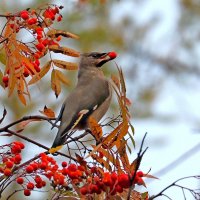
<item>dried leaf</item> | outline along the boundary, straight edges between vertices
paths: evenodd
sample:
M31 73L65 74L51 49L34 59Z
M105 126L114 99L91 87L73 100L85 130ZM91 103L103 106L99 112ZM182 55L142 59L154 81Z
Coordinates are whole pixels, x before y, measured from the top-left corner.
M22 77L21 76L18 82L17 89L17 93L20 100L25 106L26 104L26 100L24 94L24 81Z
M67 85L70 85L70 82L66 77L61 71L55 69L55 73L56 75L55 76L63 83Z
M45 104L43 111L39 111L40 113L45 115L46 116L50 118L55 118L55 112L50 108L48 108Z
M21 129L16 132L22 132L20 131L24 130L25 126L26 126L30 123L34 121L41 121L41 119L32 119L24 121L23 121L19 123L19 128Z
M52 70L51 77L51 87L54 92L55 92L56 98L58 97L61 91L61 86L60 81L57 76L56 73L56 71L54 70Z
M54 59L53 61L52 59L53 64L58 67L63 69L72 70L77 70L78 68L78 67L77 63L68 62Z
M50 69L51 65L51 61L50 61L46 63L42 68L40 72L33 76L33 78L29 81L28 85L34 84L35 83L41 79L41 78L45 76Z
M54 52L55 53L59 53L70 56L75 57L79 57L80 55L80 53L72 49L66 47L62 47L55 45L51 45L50 47L49 45L49 50Z
M120 81L118 77L114 75L112 75L111 78L113 82L117 87L119 90L120 88Z
M47 36L51 37L52 38L56 38L61 35L61 36L75 39L79 39L79 36L76 35L72 33L66 31L58 30L54 30L56 29L52 30L51 30L47 32Z
M101 140L103 133L102 128L98 123L93 117L90 117L88 121L88 124L93 136L94 136L97 142L99 142Z
M148 174L144 174L144 176L143 177L156 179L160 179L152 175Z
M122 123L118 125L109 135L104 138L102 143L106 145L107 147L110 141L111 142L112 139L118 134L120 130L123 125Z

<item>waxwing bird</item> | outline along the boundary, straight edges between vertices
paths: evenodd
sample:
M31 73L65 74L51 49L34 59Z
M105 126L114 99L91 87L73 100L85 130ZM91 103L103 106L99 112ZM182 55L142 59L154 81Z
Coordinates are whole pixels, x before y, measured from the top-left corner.
M59 115L55 123L61 121L59 126L57 135L49 152L53 153L59 150L66 141L68 135L71 131L79 129L80 130L84 130L88 128L88 121L89 117L93 117L97 122L102 118L107 111L109 107L112 95L111 88L112 86L104 75L100 67L107 62L115 58L118 55L114 52L102 53L95 52L87 53L81 54L80 63L79 62L78 80L77 84L74 90L70 93L66 99L63 104Z

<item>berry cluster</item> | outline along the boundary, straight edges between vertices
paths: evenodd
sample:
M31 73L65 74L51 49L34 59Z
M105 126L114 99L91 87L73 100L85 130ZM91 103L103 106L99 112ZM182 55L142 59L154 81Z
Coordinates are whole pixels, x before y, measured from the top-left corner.
M130 188L131 184L135 184L142 185L144 184L144 182L142 178L144 175L142 171L138 171L137 173L136 171L136 175L134 180L132 180L133 176L132 177L128 174L124 173L118 175L118 174L114 172L110 173L108 172L104 172L103 176L101 177L96 174L97 175L94 175L92 179L87 181L87 183L83 186L81 187L80 191L82 195L92 194L94 193L99 194L102 192L106 192L110 195L114 195L117 193L121 193L125 190L124 189Z
M15 67L14 71L16 78L20 78L22 76L26 78L30 75L32 76L40 71L40 63L38 59L44 56L47 52L49 46L54 45L59 46L58 42L61 40L61 35L54 38L50 37L46 34L46 30L53 24L55 20L59 22L62 20L62 16L59 11L64 7L54 5L50 5L45 9L40 9L40 12L36 12L36 10L23 10L19 13L12 17L8 17L8 25L12 32L18 33L22 29L28 30L28 32L32 34L34 40L31 46L21 42L18 50L21 55L25 57L25 59L21 59L22 63L19 66ZM3 82L5 87L8 87L10 70L7 67L5 74L2 78L2 82Z
M1 173L8 177L12 175L12 170L16 165L20 164L22 159L21 154L22 149L25 147L23 143L18 141L16 141L8 145L6 145L2 147L6 152L5 154L5 152L1 154L0 167L0 175ZM5 149L8 148L10 149Z
M103 168L95 166L90 167L85 164L84 165L80 165L72 163L62 162L60 167L54 158L44 153L40 154L38 159L29 163L28 165L23 165L16 170L15 166L21 163L21 152L24 148L24 144L20 142L16 141L8 145L2 146L1 149L10 148L6 152L1 153L2 163L0 169L0 173L4 174L6 178L15 175L15 180L22 188L25 196L30 196L32 190L41 188L45 187L48 181L54 189L65 192L71 190L72 185L76 185L78 191L79 189L82 196L83 195L100 194L103 192L108 195L114 195L117 193L121 193L132 185L136 184L140 185L144 185L143 179L144 175L142 171L138 171L135 173L130 174L124 173L118 174L115 172L104 172Z

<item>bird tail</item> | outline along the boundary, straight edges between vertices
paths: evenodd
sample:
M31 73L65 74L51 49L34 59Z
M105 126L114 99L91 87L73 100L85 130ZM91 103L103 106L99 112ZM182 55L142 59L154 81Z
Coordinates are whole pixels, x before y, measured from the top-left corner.
M61 137L60 130L57 134L57 135L54 141L52 147L49 149L49 153L53 154L54 153L61 149L63 145L63 139Z

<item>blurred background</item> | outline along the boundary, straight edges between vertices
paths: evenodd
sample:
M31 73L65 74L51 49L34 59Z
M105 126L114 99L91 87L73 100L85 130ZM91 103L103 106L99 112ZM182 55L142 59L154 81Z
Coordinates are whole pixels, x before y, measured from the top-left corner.
M66 30L81 36L79 41L64 39L62 44L82 52L95 51L115 51L119 54L115 61L124 71L127 87L127 94L132 102L131 108L132 122L135 128L136 148L131 158L135 158L144 134L148 132L145 144L149 148L142 161L141 169L145 172L151 170L150 174L158 176L159 180L147 181L147 189L151 195L155 194L172 182L181 177L200 174L200 93L200 83L199 79L200 71L200 1L190 0L108 0L57 0L53 1L39 0L0 0L0 13L15 12L28 8L34 8L49 3L65 6L62 12L63 18L62 22L57 24L56 28ZM56 99L51 89L49 75L31 88L32 99L25 108L15 97L7 99L7 92L0 88L0 112L5 105L8 112L4 125L25 115L39 114L45 105L54 109L57 114L65 97L74 85L76 81L76 72L66 72L72 78L72 85L67 88L63 86L61 95ZM36 123L29 126L24 133L31 138L39 141L50 147L57 130L50 131L50 125L46 123ZM167 193L172 199L183 199L182 192L171 188ZM104 70L108 76L116 72L116 66L113 62L105 65ZM43 150L31 144L26 144L30 154L25 153L27 157ZM186 181L185 185L194 188L200 188L200 182L194 181ZM58 58L68 61L72 59L66 56L54 55ZM114 102L109 112L118 112L117 107ZM8 142L8 138L1 137L0 144ZM40 199L46 199L46 194L40 194ZM4 19L0 18L0 27L2 28ZM23 39L28 39L29 35L23 35ZM188 199L194 199L188 193ZM5 69L0 63L0 70ZM9 141L16 140L12 136ZM169 164L177 161L173 166ZM19 194L20 199L25 199ZM79 60L73 59L74 63ZM32 196L27 199L36 198Z

